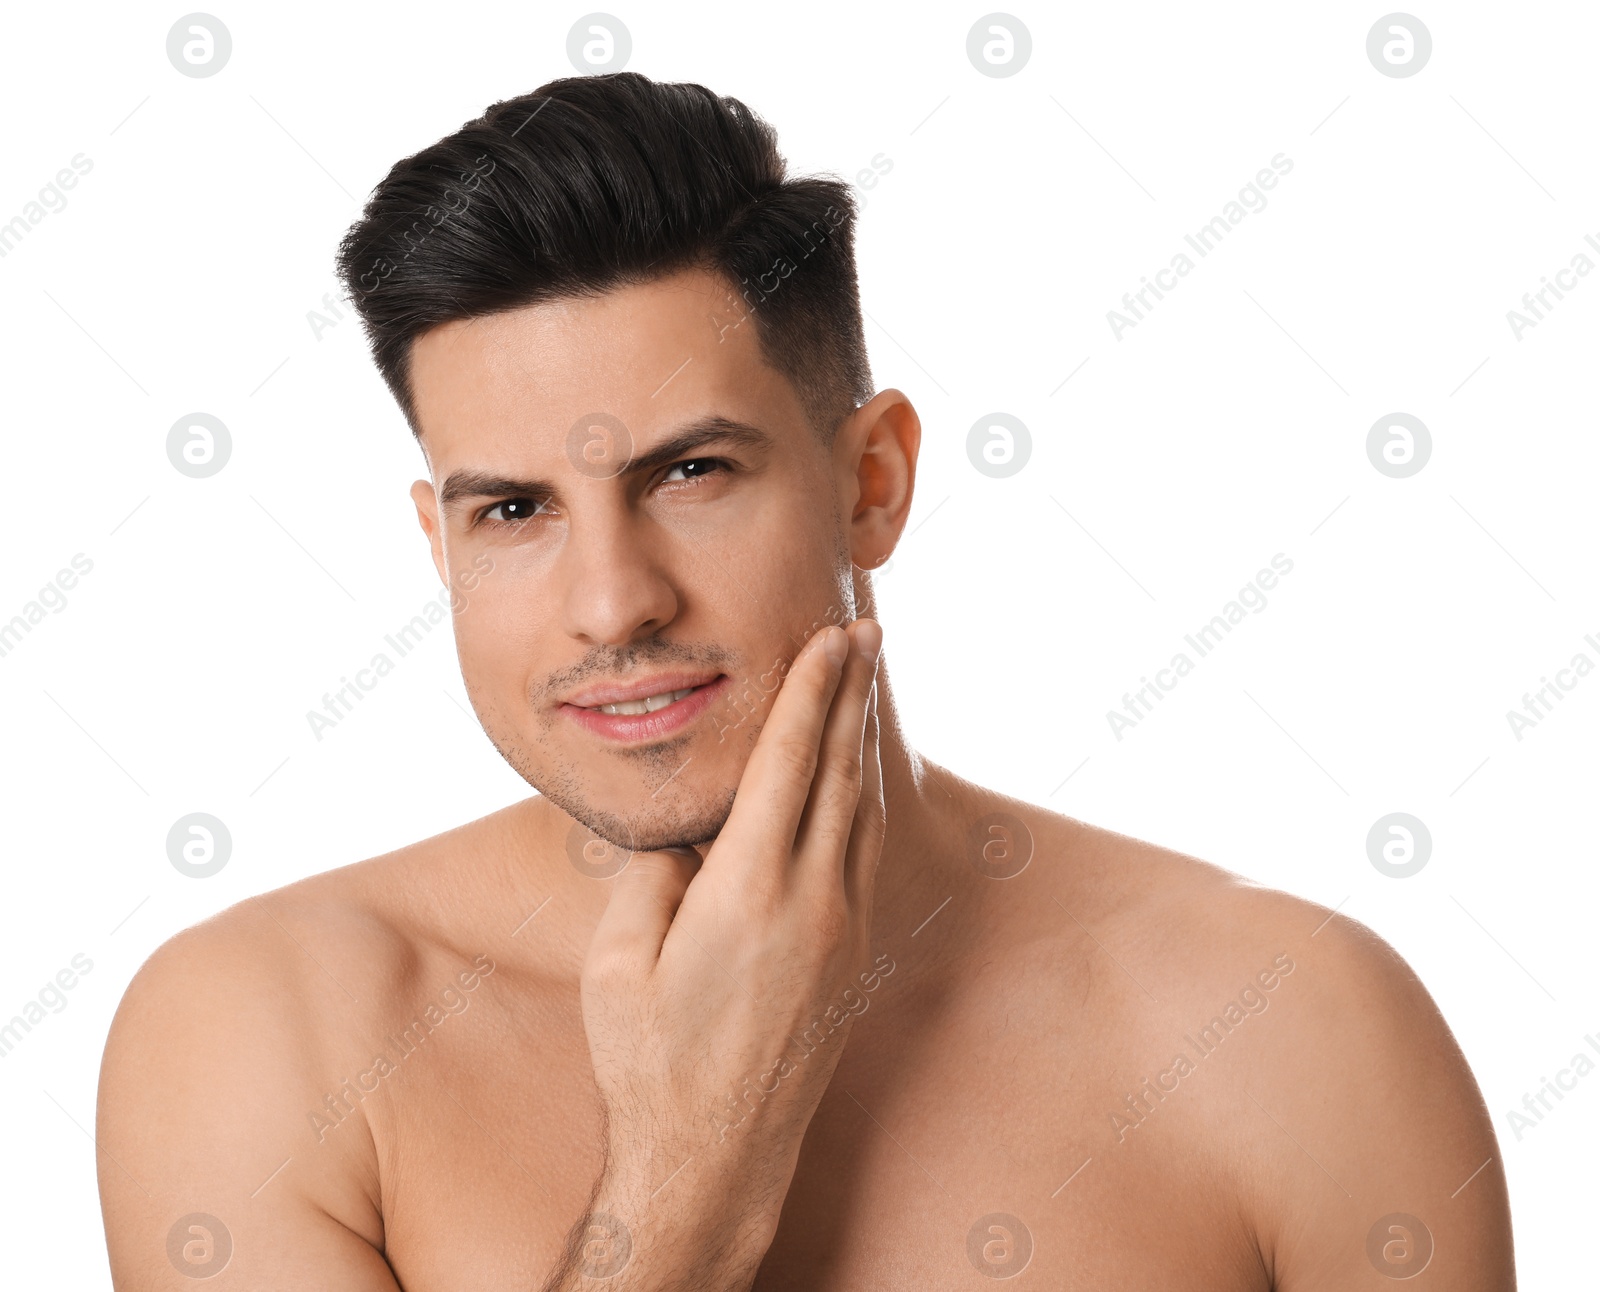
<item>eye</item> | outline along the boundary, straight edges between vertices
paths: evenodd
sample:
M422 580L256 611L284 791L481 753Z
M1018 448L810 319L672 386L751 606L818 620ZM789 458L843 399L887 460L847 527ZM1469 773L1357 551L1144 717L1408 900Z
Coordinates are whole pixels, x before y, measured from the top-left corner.
M506 499L483 510L478 518L493 525L516 525L543 511L543 505L535 500L527 498Z
M681 471L686 473L679 479L691 483L710 474L727 470L727 464L724 460L716 458L689 459L669 467L663 478L663 483L673 482L673 474Z

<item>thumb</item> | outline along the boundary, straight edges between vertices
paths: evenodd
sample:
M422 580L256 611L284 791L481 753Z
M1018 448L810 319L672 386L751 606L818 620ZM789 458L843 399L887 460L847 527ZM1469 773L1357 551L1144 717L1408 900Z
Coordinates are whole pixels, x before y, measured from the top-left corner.
M651 965L657 960L668 931L689 886L701 864L701 854L687 844L659 850L634 853L613 882L613 890L595 932L593 948L644 958Z

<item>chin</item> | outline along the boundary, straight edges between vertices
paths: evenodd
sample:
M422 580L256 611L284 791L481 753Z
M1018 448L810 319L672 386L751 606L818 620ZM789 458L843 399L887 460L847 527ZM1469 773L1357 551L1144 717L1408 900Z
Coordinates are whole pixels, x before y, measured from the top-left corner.
M593 801L580 788L575 795L566 792L566 787L537 787L547 800L600 839L628 852L654 851L673 846L708 844L718 838L731 812L735 792L732 787L720 792L694 791L693 795L668 804L646 800L613 808Z

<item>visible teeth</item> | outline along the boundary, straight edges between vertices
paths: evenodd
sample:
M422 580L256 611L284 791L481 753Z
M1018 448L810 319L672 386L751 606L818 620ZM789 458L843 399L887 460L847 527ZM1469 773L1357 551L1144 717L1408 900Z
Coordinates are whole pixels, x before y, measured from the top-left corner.
M641 715L656 711L689 695L696 688L691 687L648 697L640 700L597 706L596 711L609 715Z

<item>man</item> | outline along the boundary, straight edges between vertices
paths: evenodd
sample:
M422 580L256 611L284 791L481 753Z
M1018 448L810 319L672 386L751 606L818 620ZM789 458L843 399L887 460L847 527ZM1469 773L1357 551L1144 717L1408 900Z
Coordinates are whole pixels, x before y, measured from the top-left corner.
M1445 1022L1405 963L1360 924L1220 869L975 786L917 754L903 733L883 660L870 572L890 557L910 512L921 425L905 395L871 388L858 309L849 189L831 180L787 178L770 129L734 99L620 74L550 83L394 167L341 247L341 270L430 468L412 495L452 605L464 680L485 732L539 796L422 843L246 901L161 947L130 986L107 1043L99 1115L101 1195L116 1286L435 1292L576 1288L953 1289L1020 1275L1037 1287L1332 1290L1406 1280L1459 1292L1514 1286L1504 1175L1482 1098ZM1060 678L995 684L953 680L951 702L1047 703Z

